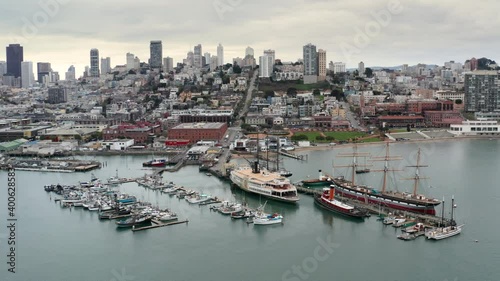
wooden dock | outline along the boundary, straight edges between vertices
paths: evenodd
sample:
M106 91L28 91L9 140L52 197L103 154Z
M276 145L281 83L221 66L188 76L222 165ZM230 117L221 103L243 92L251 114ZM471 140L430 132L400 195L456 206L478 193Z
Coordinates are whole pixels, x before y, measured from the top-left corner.
M186 223L187 225L188 221L186 218L186 220L180 221L176 221L168 223L162 223L162 222L157 220L153 220L151 221L153 225L149 226L142 227L136 228L133 225L132 230L133 232L140 231L144 230L157 228L174 225Z
M92 164L90 165L80 166L74 167L74 170L77 172L84 172L100 168L102 166L99 164Z
M283 151L284 150L280 150L279 153L284 156L294 159L298 160L307 161L307 154L305 158L304 155L297 155Z

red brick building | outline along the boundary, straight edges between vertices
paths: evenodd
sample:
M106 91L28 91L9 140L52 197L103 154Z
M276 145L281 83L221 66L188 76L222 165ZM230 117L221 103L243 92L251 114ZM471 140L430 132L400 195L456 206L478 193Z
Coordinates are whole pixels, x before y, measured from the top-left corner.
M201 140L213 140L218 141L224 138L228 127L227 123L184 123L172 128L168 132L168 139L179 139L188 140L192 143L195 143Z
M103 130L103 140L111 140L121 138L134 139L136 144L143 144L148 143L150 137L161 133L161 126L149 123L140 123L136 124L123 124L119 125L111 126Z
M406 127L408 124L412 127L424 127L425 125L425 121L423 116L380 116L376 119L379 126L381 126L384 122L386 125L386 127Z
M425 115L425 120L427 124L427 125L435 127L450 127L450 125L455 124L461 124L464 120L462 116L459 112L453 111L426 111L424 115Z

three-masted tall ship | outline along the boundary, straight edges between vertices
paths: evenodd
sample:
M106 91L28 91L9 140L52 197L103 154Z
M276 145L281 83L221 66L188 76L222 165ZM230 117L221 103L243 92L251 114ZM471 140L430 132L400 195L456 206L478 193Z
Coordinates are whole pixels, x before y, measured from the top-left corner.
M373 161L385 161L384 169L379 171L383 173L383 180L382 189L378 190L367 186L359 185L355 184L354 177L355 171L350 181L341 176L333 179L336 191L340 196L356 199L368 203L384 206L395 209L420 213L432 215L436 215L435 207L441 203L439 199L429 198L423 195L417 193L419 182L422 179L419 174L419 168L427 166L420 164L421 152L419 148L418 152L416 165L408 167L416 167L415 176L409 179L414 180L413 193L391 191L387 189L387 183L388 173L395 170L389 169L388 161L401 160L389 155L389 142L386 145L386 155L382 157L376 157ZM352 165L354 170L357 165Z

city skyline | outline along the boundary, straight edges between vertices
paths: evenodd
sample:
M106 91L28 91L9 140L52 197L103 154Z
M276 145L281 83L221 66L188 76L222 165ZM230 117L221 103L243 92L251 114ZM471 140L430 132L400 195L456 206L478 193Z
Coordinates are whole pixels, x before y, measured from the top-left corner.
M275 49L283 61L294 61L302 56L302 46L310 42L327 51L327 61L345 61L348 68L354 68L360 60L370 66L392 66L406 63L413 65L418 63L437 64L450 60L463 61L471 57L490 57L494 59L499 41L488 32L496 24L493 4L486 3L490 8L485 7L480 14L467 3L454 3L451 10L447 1L432 4L425 2L398 4L403 8L389 13L388 7L393 1L374 3L353 3L346 1L290 1L285 8L280 2L268 3L265 10L258 9L259 2L240 2L224 10L214 7L213 2L195 1L188 3L143 3L121 2L119 7L111 3L100 3L100 10L109 13L105 20L97 20L90 23L83 17L92 5L66 1L58 7L58 12L50 15L44 25L36 26L33 22L33 15L43 10L35 0L25 0L14 3L0 12L4 20L0 25L6 32L0 36L0 45L20 43L25 49L25 59L34 62L51 62L54 70L62 73L71 65L75 65L78 76L88 64L88 49L98 48L102 57L110 57L114 64L125 64L125 53L131 52L147 63L149 56L149 40L163 40L163 56L173 57L175 63L182 61L186 53L200 42L204 47L204 51L216 54L216 48L220 40L225 49L225 62L235 57L243 57L246 46L252 46L257 54L266 49ZM356 36L362 38L366 26L376 27L365 44L355 45ZM171 20L158 24L151 24L155 16L141 17L145 9L150 13L157 13ZM199 7L194 16L189 18L175 11L189 10L192 5ZM204 19L203 28L192 28L197 18ZM271 16L281 24L264 27ZM354 54L345 56L346 45L354 46ZM383 18L388 12L390 20L377 20L377 16ZM303 17L294 17L292 12L301 12ZM36 32L28 33L34 25ZM479 53L477 45L482 45ZM6 60L1 54L0 60Z

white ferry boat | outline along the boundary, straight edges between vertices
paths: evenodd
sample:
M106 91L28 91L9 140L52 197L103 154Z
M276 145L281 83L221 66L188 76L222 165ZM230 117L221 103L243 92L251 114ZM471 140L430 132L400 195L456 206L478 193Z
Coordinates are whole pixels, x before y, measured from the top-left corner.
M231 172L230 177L231 181L237 186L245 191L261 195L274 200L286 202L295 203L299 201L296 187L290 182L290 180L284 177L278 172L271 172L265 169L260 169L258 162L254 162L253 167L245 166L241 166Z

